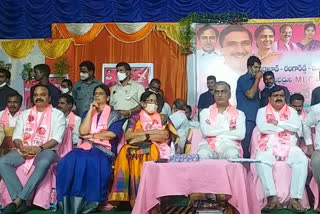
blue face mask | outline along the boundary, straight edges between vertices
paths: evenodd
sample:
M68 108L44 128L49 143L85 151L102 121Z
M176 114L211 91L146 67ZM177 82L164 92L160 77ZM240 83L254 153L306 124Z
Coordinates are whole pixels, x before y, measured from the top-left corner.
M268 87L269 86L265 86L266 88L271 89L276 85L274 84L270 86Z

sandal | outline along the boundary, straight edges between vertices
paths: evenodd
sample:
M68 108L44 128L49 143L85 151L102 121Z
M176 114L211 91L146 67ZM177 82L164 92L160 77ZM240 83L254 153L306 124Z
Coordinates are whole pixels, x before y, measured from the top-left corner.
M305 210L301 205L298 200L294 199L291 199L287 208L292 211L297 213L301 213L305 212Z

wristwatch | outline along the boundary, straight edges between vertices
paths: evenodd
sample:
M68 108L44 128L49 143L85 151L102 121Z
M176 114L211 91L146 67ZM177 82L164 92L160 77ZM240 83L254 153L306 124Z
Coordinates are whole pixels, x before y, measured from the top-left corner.
M44 149L44 147L43 146L39 146L40 150L41 153Z

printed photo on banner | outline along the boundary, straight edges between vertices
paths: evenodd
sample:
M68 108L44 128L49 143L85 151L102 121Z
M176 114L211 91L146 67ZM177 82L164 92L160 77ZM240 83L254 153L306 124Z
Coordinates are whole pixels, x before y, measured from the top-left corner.
M196 24L196 52L197 100L201 93L206 92L206 77L210 75L214 75L218 81L227 81L231 86L232 94L231 103L236 106L236 101L235 92L238 78L247 72L247 60L249 56L254 55L260 58L262 65L262 71L272 71L275 76L276 83L287 87L291 94L297 92L302 93L306 99L305 104L310 104L312 90L316 87L320 85L320 64L319 60L320 54L320 50L319 25L311 22L301 23L275 23L270 20L270 23L260 23L236 25ZM260 89L264 87L263 81L261 81Z
M153 63L129 63L129 64L131 68L131 79L141 84L146 88L147 88L149 83L153 77ZM103 76L102 82L111 87L116 84L117 84L118 80L117 77L116 64L112 64L106 63L102 65L102 78Z

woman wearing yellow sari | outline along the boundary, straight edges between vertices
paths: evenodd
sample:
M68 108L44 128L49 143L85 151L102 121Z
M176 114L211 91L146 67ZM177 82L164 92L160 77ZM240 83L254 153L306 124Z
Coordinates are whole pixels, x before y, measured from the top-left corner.
M127 130L125 134L125 137L128 144L123 147L117 157L115 164L114 181L109 198L109 202L116 201L130 201L131 206L133 206L137 195L143 162L148 161L155 161L161 158L168 159L170 154L170 147L168 146L169 138L169 133L167 129L167 118L157 112L158 107L161 97L158 95L150 91L146 91L141 96L140 102L142 109L140 113L132 115L129 120Z

